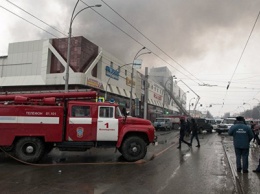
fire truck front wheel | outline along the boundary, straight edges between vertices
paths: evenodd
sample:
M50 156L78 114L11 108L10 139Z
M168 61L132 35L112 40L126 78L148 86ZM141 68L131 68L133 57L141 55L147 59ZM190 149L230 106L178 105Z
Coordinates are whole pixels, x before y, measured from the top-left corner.
M121 148L122 154L125 159L130 162L133 162L144 158L146 154L147 150L147 145L143 138L136 136L131 136L127 138L126 138L123 143Z
M29 137L24 137L26 138L22 138L17 141L15 147L15 153L16 157L23 161L28 162L36 162L40 160L44 153L44 146L43 142L39 138Z

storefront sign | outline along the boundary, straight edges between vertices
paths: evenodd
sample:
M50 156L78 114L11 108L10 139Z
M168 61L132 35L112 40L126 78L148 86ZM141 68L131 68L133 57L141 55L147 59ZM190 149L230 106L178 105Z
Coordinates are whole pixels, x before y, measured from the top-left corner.
M101 89L104 89L103 84L98 81L91 78L88 78L87 81L87 85L93 87Z
M131 78L127 77L126 78L126 85L131 86L131 82L133 82L133 88L135 85L135 81L132 81Z
M118 70L114 70L114 69L108 66L107 65L105 69L106 71L106 76L107 76L113 79L118 80L119 80L119 71Z
M162 95L161 95L154 93L154 98L158 100L162 100Z
M135 59L133 64L133 68L137 69L141 69L142 64L142 60L140 59Z

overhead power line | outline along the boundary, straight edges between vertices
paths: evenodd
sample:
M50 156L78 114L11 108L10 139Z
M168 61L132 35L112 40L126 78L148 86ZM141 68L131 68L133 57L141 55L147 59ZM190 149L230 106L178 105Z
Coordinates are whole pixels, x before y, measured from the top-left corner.
M29 15L40 21L54 30L65 36L68 36L66 34L55 28L42 20L30 13L19 6L8 0L6 0L6 1L19 9L23 11Z
M112 25L118 29L126 35L136 42L140 45L144 47L145 46L146 48L146 46L132 36L122 29L115 24L104 16L98 12L94 9L91 8L91 9L107 21ZM148 48L148 50L152 52L152 54L153 54L157 57L163 61L167 64L174 68L175 70L179 72L183 75L187 77L188 76L176 68L171 64L157 54L153 52L152 51L152 50ZM88 4L81 0L81 2L87 6L89 6ZM193 80L194 82L198 84L197 82Z
M131 26L136 30L149 41L160 50L167 56L170 58L183 69L185 70L191 75L201 82L201 81L188 71L181 66L176 60L171 57L164 51L159 47L150 39L146 36L140 31L131 24L118 13L110 6L103 1L106 5L116 13ZM21 10L38 20L63 35L66 36L66 34L55 28L37 17L25 10L24 9L8 0L5 0L9 3ZM6 8L1 6L2 8L11 13L22 19L27 22L42 30L55 37L60 38L58 37L52 33L42 28L26 19L11 11ZM124 33L136 42L140 44L141 46L145 46L143 44L123 30L116 25L105 17L93 9L92 10L94 11L99 15L109 22L114 26ZM186 76L186 75L177 69L169 63L164 59L155 53L152 53L166 63L171 66L182 74ZM88 6L85 2L81 0L82 3ZM197 81L196 83L198 84ZM149 48L148 50L150 50Z
M252 29L247 40L242 52L239 59L234 71L229 82L228 81L227 90L229 89L229 88L235 73L237 69L242 57L247 46L251 36L253 32L259 17L260 13L260 12L259 12L256 19Z
M31 22L20 16L13 12L2 6L0 6L0 8L1 8L7 11L20 18L25 21L38 28L53 36L57 38L60 38L58 37L52 33L47 31L48 30L46 30Z
M231 84L236 71L238 67L238 65L239 65L245 50L247 46L251 36L258 20L260 12L259 12L256 19L252 29L247 40L242 52L240 56L237 64L233 73L229 82L228 83L227 88L226 86L226 91L225 96L223 100L224 100L222 107L223 109L224 104L227 94L229 88Z
M179 66L184 70L187 72L197 80L203 84L205 84L189 71L186 69L178 62L163 50L155 43L143 33L139 30L132 24L129 22L115 10L103 0L100 0L115 13L129 25L133 28L139 33L147 40L163 53L172 60ZM175 69L177 69L171 65L171 64L167 63L171 66ZM186 76L186 75L182 73L182 74ZM162 61L166 62L165 60ZM180 70L179 72L181 73Z

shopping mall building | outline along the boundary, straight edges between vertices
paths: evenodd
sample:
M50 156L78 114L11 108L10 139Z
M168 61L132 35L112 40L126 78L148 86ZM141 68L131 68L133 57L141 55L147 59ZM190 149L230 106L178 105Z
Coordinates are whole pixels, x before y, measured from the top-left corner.
M106 100L113 98L119 105L124 106L129 109L131 85L133 86L132 91L132 115L140 117L144 116L144 99L145 89L144 91L145 76L134 69L134 77L132 81L131 77L132 69L132 64L127 65L98 46L81 36L79 37L73 37L71 41L71 49L69 75L69 90L93 89L99 91L100 96L107 96ZM58 39L37 40L33 41L10 43L7 56L0 56L0 92L3 93L9 92L58 90L63 91L65 87L66 66L68 38L60 38ZM147 118L153 120L157 117L165 113L170 114L180 114L179 108L176 104L176 100L186 108L186 94L180 89L172 78L173 77L170 71L167 67L149 68L148 85L148 95ZM166 87L171 91L171 95L165 91Z

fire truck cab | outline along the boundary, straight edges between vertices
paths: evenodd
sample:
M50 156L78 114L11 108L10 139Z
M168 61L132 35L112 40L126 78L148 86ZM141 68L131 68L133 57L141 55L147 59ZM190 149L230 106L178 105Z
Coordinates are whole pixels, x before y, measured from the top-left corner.
M136 161L145 157L147 150L147 146L155 141L155 130L152 124L149 120L127 116L122 114L119 108L118 104L107 102L96 102L97 92L72 92L50 93L12 94L0 95L0 145L3 150L14 152L16 157L26 162L36 162L40 160L44 154L49 153L55 146L62 151L84 151L93 147L116 147L127 161Z

